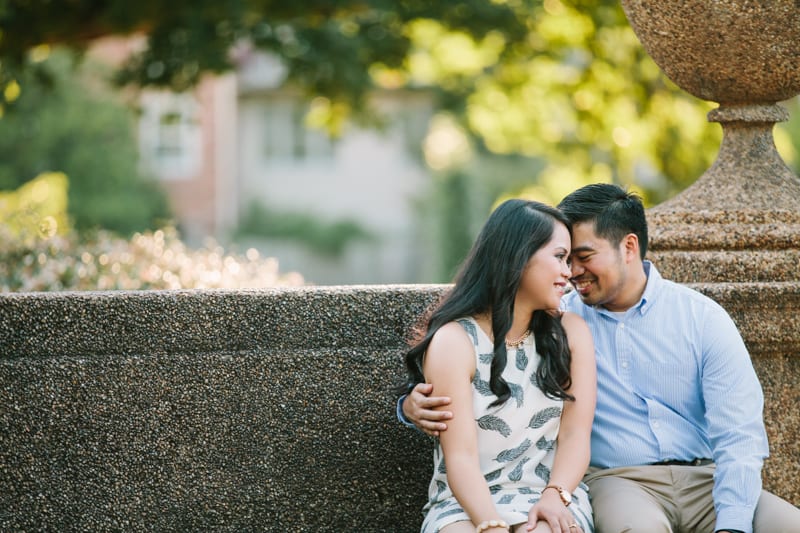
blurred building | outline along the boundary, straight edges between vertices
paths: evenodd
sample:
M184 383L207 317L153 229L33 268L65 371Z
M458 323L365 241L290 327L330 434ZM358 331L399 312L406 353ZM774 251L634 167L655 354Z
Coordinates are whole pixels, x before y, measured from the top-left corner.
M282 64L260 53L244 52L239 57L240 69L223 77L208 77L191 93L177 94L166 91L144 91L141 96L140 139L143 164L160 179L168 192L180 231L191 244L211 235L222 243L257 248L262 254L278 258L282 271L298 270L310 283L329 284L424 282L431 279L433 266L426 263L426 239L413 204L425 192L430 177L419 152L433 110L429 96L422 92L386 91L374 95L373 103L387 119L386 128L362 129L350 127L338 140L305 125L307 103L283 86ZM238 231L247 217L249 234ZM318 245L328 235L338 242Z

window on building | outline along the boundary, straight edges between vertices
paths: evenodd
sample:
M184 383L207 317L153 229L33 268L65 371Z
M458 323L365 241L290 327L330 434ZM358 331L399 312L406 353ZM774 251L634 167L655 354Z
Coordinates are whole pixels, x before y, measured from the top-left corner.
M139 141L143 165L149 170L162 179L188 179L193 177L199 172L201 164L201 133L199 117L199 107L193 95L164 92L148 91L142 95L141 104L142 111L139 123Z
M268 161L283 162L288 161L310 163L330 160L333 156L333 142L325 132L307 127L305 121L307 106L303 103L293 98L270 98L264 104L263 122L264 140L264 156Z

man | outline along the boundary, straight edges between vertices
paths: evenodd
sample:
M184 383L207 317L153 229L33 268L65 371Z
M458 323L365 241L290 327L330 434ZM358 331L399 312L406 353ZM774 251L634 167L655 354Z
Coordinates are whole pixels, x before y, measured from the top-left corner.
M763 396L749 356L734 323L722 307L696 291L663 279L651 262L644 260L647 247L647 230L644 208L639 197L611 184L595 184L581 188L563 199L559 207L573 223L571 282L576 289L563 297L562 308L582 315L591 329L596 349L598 386L597 405L592 432L590 469L584 479L590 489L597 530L602 533L620 532L723 531L752 533L800 532L800 509L761 489L761 468L769 452L762 418ZM422 383L399 406L406 417L432 436L446 428L448 398L424 396L432 391Z

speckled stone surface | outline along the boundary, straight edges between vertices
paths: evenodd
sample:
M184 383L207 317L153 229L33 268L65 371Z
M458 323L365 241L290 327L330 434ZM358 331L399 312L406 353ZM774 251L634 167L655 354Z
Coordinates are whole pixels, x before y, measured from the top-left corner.
M665 276L681 283L690 283L725 306L741 330L766 394L765 416L772 455L764 467L765 486L796 504L800 503L800 334L800 180L784 163L775 149L772 133L773 123L786 120L789 113L774 102L786 100L800 92L800 2L793 0L752 1L748 0L662 0L658 1L622 0L627 17L647 52L674 83L695 96L721 104L709 113L709 121L722 124L724 138L716 162L690 187L672 199L648 210L651 241L648 256Z
M785 100L800 92L800 4L795 0L649 0L622 0L622 5L633 28L648 53L665 73L679 86L701 99L730 104L758 102L776 102Z
M0 530L285 531L287 525L297 531L418 531L431 467L431 441L395 422L393 385L404 372L401 359L407 333L421 312L446 290L445 286L365 286L243 291L186 291L0 294ZM701 284L695 286L728 307L753 351L754 362L765 389L767 425L773 451L765 469L766 487L799 504L800 432L800 350L796 337L800 292L795 284Z
M310 289L240 292L206 291L0 295L0 531L418 531L432 463L430 439L401 426L395 419L393 386L403 373L401 356L408 328L442 287L405 287Z

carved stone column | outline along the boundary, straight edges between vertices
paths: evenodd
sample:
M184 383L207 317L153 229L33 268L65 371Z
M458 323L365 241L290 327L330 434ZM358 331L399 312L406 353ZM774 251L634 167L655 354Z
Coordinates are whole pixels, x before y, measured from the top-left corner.
M671 80L695 97L720 103L708 116L709 121L721 123L724 138L717 160L689 189L648 211L651 240L649 256L668 279L691 284L723 305L736 321L747 344L765 392L772 457L766 462L764 486L796 504L800 503L800 448L796 445L800 434L800 233L800 180L785 164L775 149L772 133L774 123L788 119L788 112L776 103L800 94L800 0L621 0L632 27L648 53Z

